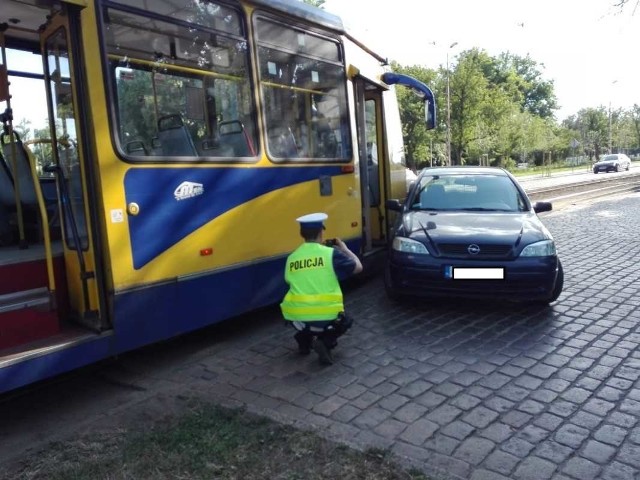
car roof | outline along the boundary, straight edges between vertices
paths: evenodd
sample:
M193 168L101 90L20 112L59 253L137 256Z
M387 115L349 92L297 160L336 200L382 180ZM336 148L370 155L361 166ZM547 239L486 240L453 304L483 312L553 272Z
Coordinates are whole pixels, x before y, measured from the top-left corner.
M429 167L425 168L421 171L421 175L452 175L459 174L482 175L486 175L509 176L508 172L500 167L468 166L447 166L445 167Z

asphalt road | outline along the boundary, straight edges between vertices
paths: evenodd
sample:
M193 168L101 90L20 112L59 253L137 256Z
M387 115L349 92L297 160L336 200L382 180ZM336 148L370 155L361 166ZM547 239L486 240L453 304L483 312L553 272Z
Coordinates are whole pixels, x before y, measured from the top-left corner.
M0 463L14 461L56 439L162 421L169 414L182 412L189 399L196 398L236 405L298 427L314 429L326 437L360 448L389 448L408 465L418 466L440 478L541 480L640 479L640 299L637 288L640 283L640 193L588 201L539 215L556 239L565 270L565 291L550 308L498 303L419 301L393 303L385 297L380 277L353 284L346 290L346 304L358 323L340 342L333 367L320 367L314 356L299 357L290 330L283 326L276 308L267 309L174 341L132 353L111 362L82 371L0 402Z

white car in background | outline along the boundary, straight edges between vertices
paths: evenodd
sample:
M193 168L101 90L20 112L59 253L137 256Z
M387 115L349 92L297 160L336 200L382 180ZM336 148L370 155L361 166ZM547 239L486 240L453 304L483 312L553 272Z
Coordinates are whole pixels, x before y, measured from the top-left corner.
M631 161L627 155L623 154L608 154L603 156L600 160L593 165L593 173L596 174L600 172L605 172L613 171L618 172L622 170L628 171L630 168Z

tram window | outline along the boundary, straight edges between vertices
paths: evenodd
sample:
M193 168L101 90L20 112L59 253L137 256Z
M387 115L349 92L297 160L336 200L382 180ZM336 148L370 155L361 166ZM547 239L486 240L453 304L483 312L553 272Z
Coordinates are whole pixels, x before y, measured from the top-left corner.
M258 42L258 56L261 91L264 109L268 151L272 159L277 160L350 160L351 148L347 112L345 71L341 58L341 49L337 41L277 23L258 16L256 23Z
M255 157L257 145L254 102L251 92L247 43L238 11L212 3L188 2L177 11L167 12L167 19L150 18L141 13L105 8L106 38L117 109L114 113L119 149L124 156L140 161L187 160L191 157L213 157L217 160L229 161L239 157ZM219 126L222 121L237 121L243 126L243 132L252 148L240 149L223 143L227 138L220 135ZM181 125L170 132L159 130L159 119L168 116L180 118ZM190 148L175 148L162 145L163 139L178 137ZM175 20L189 20L188 25ZM160 4L158 13L163 14ZM138 147L131 151L131 145Z

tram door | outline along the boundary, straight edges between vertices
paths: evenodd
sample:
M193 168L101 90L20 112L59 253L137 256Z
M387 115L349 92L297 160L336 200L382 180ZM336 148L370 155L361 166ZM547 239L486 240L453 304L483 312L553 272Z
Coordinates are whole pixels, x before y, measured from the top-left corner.
M48 168L56 174L62 231L62 238L66 276L72 320L97 331L106 328L101 319L94 251L94 239L87 209L87 144L83 136L84 124L79 120L86 117L79 107L80 87L77 74L74 70L74 55L79 53L70 46L79 44L79 40L72 43L70 38L76 38L73 26L79 15L79 10L75 7L64 4L62 11L55 14L41 34L41 50L43 55L45 82L50 123L51 142L54 165Z
M388 173L388 162L382 124L382 87L359 76L354 79L356 104L356 113L359 159L360 157L359 170L361 186L363 237L363 254L365 255L379 249L386 247L385 197L385 177Z

